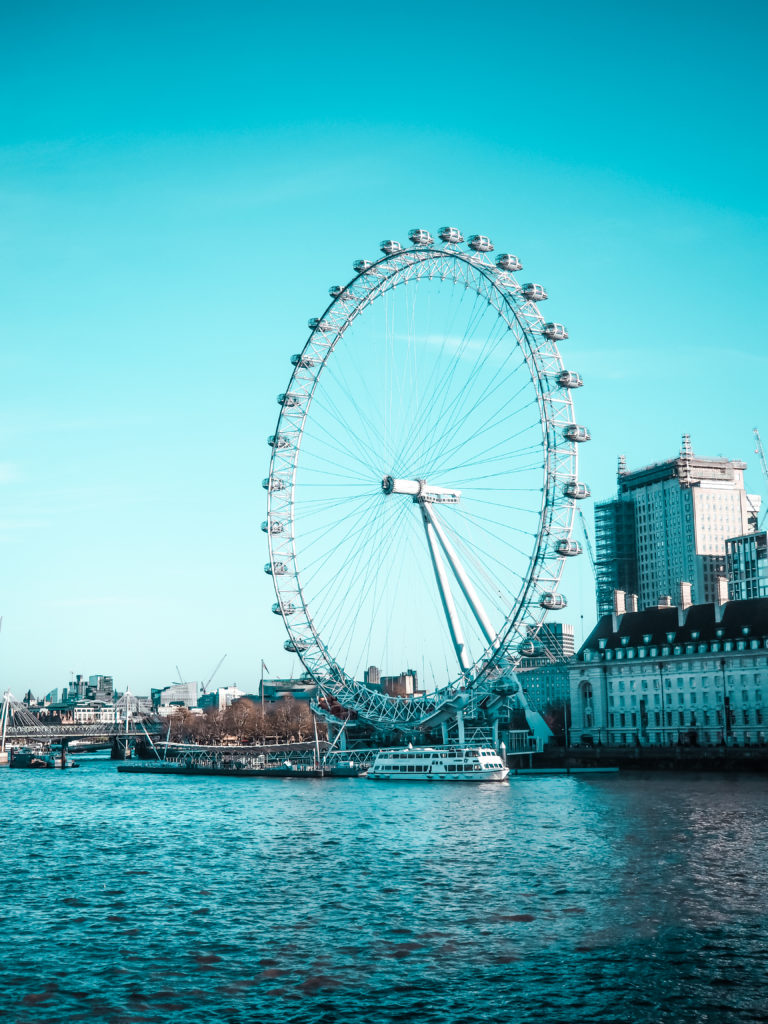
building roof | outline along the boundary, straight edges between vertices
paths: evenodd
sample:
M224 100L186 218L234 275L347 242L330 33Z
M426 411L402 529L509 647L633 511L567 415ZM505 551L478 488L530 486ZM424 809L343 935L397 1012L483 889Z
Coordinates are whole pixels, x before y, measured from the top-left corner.
M630 612L615 616L610 614L602 616L578 652L577 659L582 661L585 651L610 650L627 646L634 647L649 644L658 645L670 643L701 642L742 639L746 636L764 639L768 636L768 597L748 600L732 601L719 608L714 603L693 605L684 610L673 607L650 608L637 612ZM718 611L723 613L718 622Z

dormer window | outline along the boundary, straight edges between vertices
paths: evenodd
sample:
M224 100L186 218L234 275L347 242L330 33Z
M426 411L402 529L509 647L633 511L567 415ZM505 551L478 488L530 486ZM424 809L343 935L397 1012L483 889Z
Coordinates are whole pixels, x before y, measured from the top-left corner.
M695 630L691 632L691 639L695 641L700 639L700 632L697 630Z
M643 643L646 644L650 644L652 638L652 634L646 634L644 635L643 636Z
M629 642L629 638L628 636L624 636L622 637L621 638L621 643L623 647L627 647L627 646Z

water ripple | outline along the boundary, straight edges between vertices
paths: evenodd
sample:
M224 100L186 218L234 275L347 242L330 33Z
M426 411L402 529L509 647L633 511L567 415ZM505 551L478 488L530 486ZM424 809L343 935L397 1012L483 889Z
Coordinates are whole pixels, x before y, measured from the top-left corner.
M154 778L120 775L102 759L88 759L76 773L1 772L0 797L4 819L2 923L6 946L0 964L0 1013L15 1024L103 1022L107 1024L253 1024L417 1021L421 1024L601 1022L739 1024L766 1020L768 793L761 777L638 776L516 779L509 785L434 788L418 784L378 784L362 780L302 781Z

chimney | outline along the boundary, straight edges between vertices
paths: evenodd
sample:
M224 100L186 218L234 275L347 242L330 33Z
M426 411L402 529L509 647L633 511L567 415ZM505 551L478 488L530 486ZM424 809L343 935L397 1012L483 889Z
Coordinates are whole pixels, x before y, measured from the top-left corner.
M692 604L692 595L691 597L692 586L691 582L679 581L679 598L677 606L678 618L678 626L683 627L685 623L687 611Z
M724 608L728 601L728 584L727 577L723 576L718 576L716 580L715 621L721 623L723 616Z
M638 610L638 596L635 594L628 594L626 598L626 610L629 612L636 613Z
M672 600L670 595L663 595L659 597L658 608L664 608L672 606Z
M619 617L625 613L625 592L620 590L613 590L612 630L614 633L618 632L619 622Z

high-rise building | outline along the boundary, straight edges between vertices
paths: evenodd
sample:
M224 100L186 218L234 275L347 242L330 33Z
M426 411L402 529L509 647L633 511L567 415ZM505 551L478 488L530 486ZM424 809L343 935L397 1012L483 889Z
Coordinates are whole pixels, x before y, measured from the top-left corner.
M726 575L726 539L755 531L761 498L746 493L742 477L747 464L723 458L705 458L693 455L689 436L685 434L679 457L630 472L623 458L619 461L617 498L596 505L596 568L598 615L612 613L614 590L637 596L639 609L656 606L662 597L678 594L682 582L690 582L692 603L708 603L718 599L718 579Z
M761 531L727 539L726 544L728 579L728 595L730 600L743 600L768 597L768 532Z
M550 663L571 658L575 653L575 633L573 625L560 622L545 622L538 627L529 627L527 631L529 641L521 651L524 655L523 662L524 667L533 667L542 663Z

